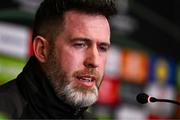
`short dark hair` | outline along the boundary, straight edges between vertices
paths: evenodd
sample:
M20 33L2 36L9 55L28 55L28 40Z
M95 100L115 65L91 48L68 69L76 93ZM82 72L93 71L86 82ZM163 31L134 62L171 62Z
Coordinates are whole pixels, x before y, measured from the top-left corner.
M62 25L61 29L63 29L64 17L64 13L67 11L72 10L76 10L84 12L90 14L99 14L104 15L108 20L109 18L109 17L116 14L117 12L116 5L116 1L114 0L44 0L40 5L35 15L34 26L33 30L33 34L32 38L34 39L37 35L40 35L46 38L50 39L54 39L60 29L56 27L58 26L56 25Z

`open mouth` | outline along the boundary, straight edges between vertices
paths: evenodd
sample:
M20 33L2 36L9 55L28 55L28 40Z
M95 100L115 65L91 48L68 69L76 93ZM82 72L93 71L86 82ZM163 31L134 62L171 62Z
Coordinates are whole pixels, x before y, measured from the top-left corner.
M78 83L79 83L85 86L91 87L95 85L96 77L93 75L80 75L76 77L78 81Z
M82 81L89 82L94 82L95 80L95 76L89 75L84 75L82 76L77 76L78 79Z

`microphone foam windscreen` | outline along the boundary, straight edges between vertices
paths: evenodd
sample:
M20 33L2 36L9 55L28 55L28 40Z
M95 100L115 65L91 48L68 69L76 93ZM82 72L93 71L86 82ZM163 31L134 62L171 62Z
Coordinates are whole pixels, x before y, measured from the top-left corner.
M137 95L136 99L139 103L144 104L148 102L148 98L149 96L148 95L144 93L141 93Z

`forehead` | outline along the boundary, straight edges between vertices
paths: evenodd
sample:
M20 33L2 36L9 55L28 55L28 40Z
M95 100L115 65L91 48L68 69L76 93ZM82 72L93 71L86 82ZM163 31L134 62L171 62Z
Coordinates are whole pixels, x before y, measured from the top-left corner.
M97 37L91 39L102 39L109 40L110 36L110 30L109 23L106 17L102 15L96 14L89 14L73 10L74 11L69 11L65 13L64 18L64 33L74 36L73 35L78 35L84 37L84 36L89 37Z
M64 19L65 17L65 25L75 25L73 26L81 25L80 28L83 25L90 25L96 24L96 25L96 26L101 27L109 27L109 24L107 18L105 16L98 14L89 14L87 13L74 10L69 11L65 12ZM100 23L102 24L97 24L95 23ZM87 24L88 23L90 24Z

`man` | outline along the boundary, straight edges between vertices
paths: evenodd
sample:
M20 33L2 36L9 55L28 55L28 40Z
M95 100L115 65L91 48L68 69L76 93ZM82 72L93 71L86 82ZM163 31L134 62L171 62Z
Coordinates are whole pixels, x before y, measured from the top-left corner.
M0 111L6 114L11 118L72 118L70 119L86 118L86 108L96 102L98 95L98 88L99 88L103 78L105 64L110 43L110 27L108 21L109 17L116 13L115 3L114 0L44 0L41 4L36 14L35 18L33 34L33 48L34 54L27 63L22 72L18 75L16 79L0 87Z

